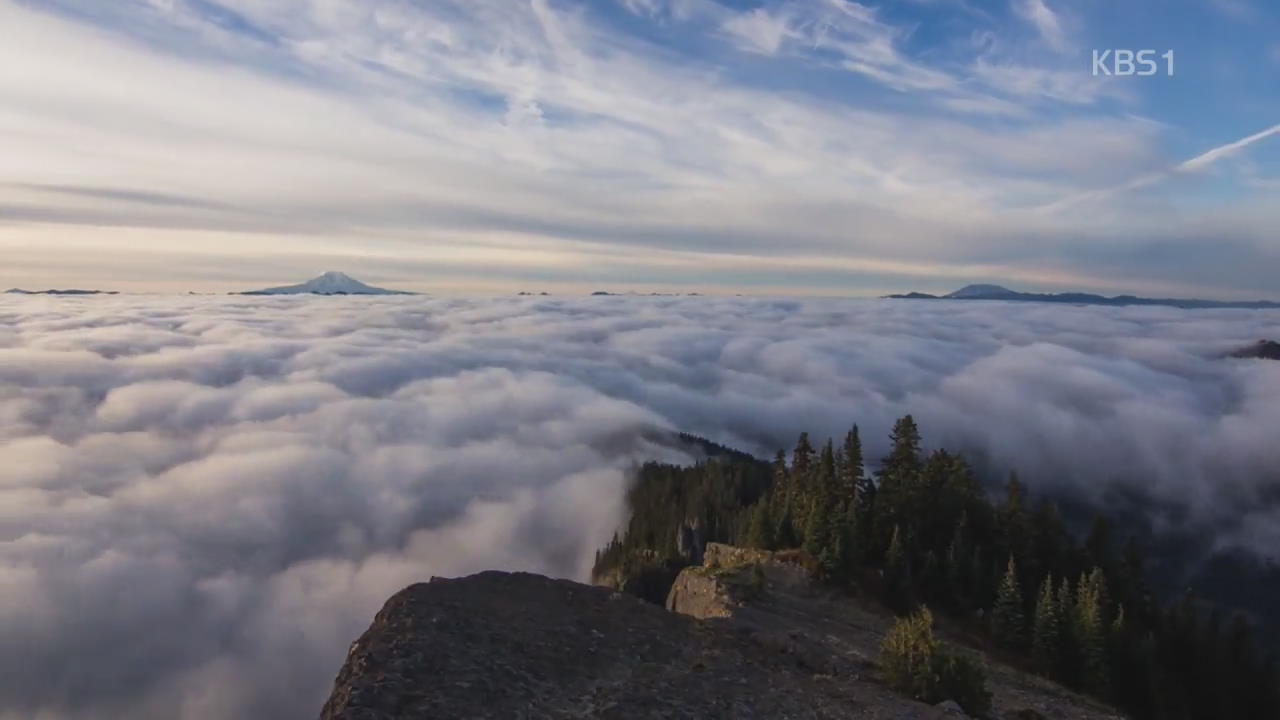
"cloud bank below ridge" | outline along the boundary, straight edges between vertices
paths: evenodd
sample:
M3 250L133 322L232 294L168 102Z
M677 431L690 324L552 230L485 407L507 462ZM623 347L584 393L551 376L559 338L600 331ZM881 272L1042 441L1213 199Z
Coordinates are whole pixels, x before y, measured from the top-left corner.
M659 440L663 431L684 430L762 454L790 445L801 428L824 437L860 422L873 457L883 452L888 424L905 412L916 414L929 444L965 449L991 467L1018 469L1027 481L1096 502L1139 493L1163 511L1153 522L1211 531L1218 542L1275 558L1280 512L1273 504L1280 453L1270 430L1280 422L1280 363L1221 359L1222 351L1280 333L1280 313L933 302L624 297L473 300L410 298L0 298L0 646L24 649L3 659L0 718L157 718L310 717L319 706L344 652L386 596L410 582L490 568L522 569L583 579L593 554L623 518L627 469L647 458L686 459Z

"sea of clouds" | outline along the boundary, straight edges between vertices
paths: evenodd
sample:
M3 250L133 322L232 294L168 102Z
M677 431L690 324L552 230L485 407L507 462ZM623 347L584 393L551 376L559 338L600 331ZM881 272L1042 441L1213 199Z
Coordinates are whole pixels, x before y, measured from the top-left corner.
M802 428L825 438L859 422L872 457L884 452L891 420L911 411L930 445L963 449L985 466L1094 503L1142 496L1157 527L1211 531L1208 542L1276 558L1280 544L1277 470L1280 466L1280 363L1222 358L1226 351L1280 333L1280 312L957 302L638 297L491 299L119 296L82 298L0 297L0 649L0 718L314 718L350 643L391 593L412 582L492 568L520 569L585 579L594 552L622 522L628 470L644 459L690 460L667 439L669 431L687 431L764 455L791 443Z

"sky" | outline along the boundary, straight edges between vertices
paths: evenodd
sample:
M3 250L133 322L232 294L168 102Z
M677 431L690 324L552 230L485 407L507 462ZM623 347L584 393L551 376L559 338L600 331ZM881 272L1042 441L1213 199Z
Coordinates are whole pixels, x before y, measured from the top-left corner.
M907 290L946 291L971 282L996 282L1027 290L1080 290L1220 298L1276 298L1280 248L1280 7L1268 0L912 0L859 3L845 0L0 0L0 287L82 287L145 292L229 291L296 282L332 269L375 284L441 294L675 290L746 294L869 295ZM1160 70L1153 76L1094 76L1093 53L1106 50L1154 50Z
M1280 562L1280 362L1223 356L1262 337L1280 337L1280 311L759 297L460 297L160 296L56 297L0 295L0 649L0 720L215 720L315 718L351 644L390 595L411 583L499 568L586 580L594 554L625 521L628 480L640 461L693 461L670 437L684 430L767 458L808 430L818 443L858 423L872 464L887 453L893 420L911 412L927 446L965 453L994 487L1014 469L1034 493L1106 510L1122 543L1131 533L1192 539L1177 568L1193 577L1204 554L1230 550Z

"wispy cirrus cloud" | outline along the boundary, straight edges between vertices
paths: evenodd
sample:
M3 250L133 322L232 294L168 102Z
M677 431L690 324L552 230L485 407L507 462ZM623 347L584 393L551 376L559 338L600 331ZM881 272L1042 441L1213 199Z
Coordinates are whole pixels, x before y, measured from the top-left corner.
M600 281L619 275L597 258L651 248L698 258L710 283L732 290L874 292L900 284L902 277L852 272L821 277L777 271L779 255L828 256L844 267L871 256L924 267L1002 265L1015 277L1045 277L1087 237L1123 246L1131 238L1184 233L1144 204L1117 197L1106 232L1081 217L1049 233L1023 210L1171 166L1169 125L1144 116L1139 85L1102 82L1055 59L1041 63L1006 44L965 40L1025 20L934 5L866 6L846 0L770 2L746 11L703 0L599 5L565 1L428 3L262 0L91 4L53 0L0 6L0 20L16 30L0 50L0 78L6 162L0 170L0 248L25 264L0 267L0 285L59 285L55 248L97 248L104 283L185 290L127 268L144 266L149 252L211 273L202 288L225 288L235 257L212 257L243 244L226 235L276 236L306 266L339 250L352 271L381 272L380 258L399 254L421 289L458 287L458 274L432 271L431 257L544 251L538 277L562 287L589 267ZM1199 285L1193 265L1180 272L1116 277L1111 266L1092 267L1063 282L1129 290L1144 284ZM688 282L662 263L640 263L629 277L646 289ZM505 264L478 289L526 282ZM1267 226L1237 223L1230 232L1261 238Z
M1201 172L1222 160L1236 156L1253 144L1261 142L1280 134L1280 123L1258 132L1237 140L1210 149L1166 169L1134 178L1120 185L1069 197L1044 206L1040 210L1047 212L1056 212L1069 209L1080 204L1108 198L1118 194L1138 190L1178 176Z
M1063 21L1059 15L1043 0L1014 0L1014 7L1019 16L1034 26L1045 43L1054 51L1063 52L1069 48L1069 42Z

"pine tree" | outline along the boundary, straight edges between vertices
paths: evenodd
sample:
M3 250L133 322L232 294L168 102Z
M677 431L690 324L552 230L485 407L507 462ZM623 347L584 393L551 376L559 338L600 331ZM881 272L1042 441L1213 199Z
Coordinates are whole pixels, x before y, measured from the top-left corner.
M881 547L885 547L895 526L901 525L909 531L918 520L912 513L911 500L911 490L921 471L920 448L921 444L920 433L911 415L907 415L896 421L890 437L892 445L889 455L883 458L882 463L876 474L879 480L874 533L875 541Z
M846 435L841 452L841 493L847 503L856 503L857 493L865 471L862 448L858 427L855 423Z
M968 536L968 514L962 514L959 521L956 525L945 557L947 592L952 606L963 613L971 609L970 579L972 575L971 558Z
M1057 678L1068 685L1077 685L1078 672L1076 628L1074 595L1069 579L1063 576L1056 593L1056 604L1061 620L1061 628L1057 662Z
M1078 642L1081 673L1081 679L1085 688L1099 697L1106 697L1109 690L1109 673L1107 657L1106 587L1101 569L1095 566L1090 573L1082 577L1078 585L1075 609L1076 638Z
M881 556L878 552L874 537L874 527L877 511L877 487L872 479L864 475L858 480L852 510L852 521L853 535L851 553L856 563L870 565L879 560Z
M774 533L775 529L772 518L770 516L768 503L764 498L756 503L752 512L748 534L748 544L753 547L764 549L774 549L776 545Z
M995 580L995 567L989 560L982 544L974 544L970 565L970 586L971 601L975 607L985 611L991 608L994 601L994 592L997 587Z
M784 499L781 511L778 518L777 529L774 535L775 545L780 548L794 548L798 544L792 509L792 494L787 494Z
M828 438L820 453L816 481L819 486L819 492L823 494L835 494L837 482L837 472L834 448L832 440Z
M1018 580L1016 563L1011 554L1009 559L1006 572L998 590L995 605L992 612L992 633L997 643L1003 647L1010 649L1020 649L1025 645L1026 627L1022 595Z
M1005 499L997 509L996 516L1003 552L1022 558L1029 544L1029 529L1028 512L1026 506L1027 487L1020 480L1016 472L1012 472L1006 485Z
M834 547L839 517L835 489L836 482L834 453L832 442L828 440L821 451L819 462L810 491L810 499L804 527L804 549L815 558L821 558L825 555L834 563Z
M815 496L814 501L807 516L804 532L804 550L815 558L819 558L831 545L832 535L830 508L825 505L825 497L820 494Z
M1055 590L1052 574L1043 580L1038 596L1035 611L1032 639L1032 654L1034 665L1039 672L1048 676L1055 676L1061 652L1063 618L1055 596Z
M805 491L809 478L809 474L812 468L812 461L814 450L810 442L808 432L802 432L793 451L792 457L791 470L792 479L801 489Z
M814 460L814 451L807 432L802 432L793 451L790 473L791 478L793 527L797 535L797 540L804 541L803 535L808 523L816 472Z
M948 598L946 587L946 576L937 555L934 551L930 550L924 554L919 575L918 585L921 596L925 601L932 603L940 601L946 602Z
M773 480L773 489L775 494L788 491L789 478L789 474L786 462L784 450L780 449L776 453L772 468Z
M841 584L847 581L847 562L845 540L840 534L834 534L832 540L820 553L818 557L819 566L823 577L826 581L835 584Z
M891 474L902 476L918 473L921 468L921 437L918 428L911 415L906 415L896 421L890 437L892 445L891 453L884 461L884 465Z
M885 605L897 612L905 612L910 606L910 570L900 526L895 526L884 561L883 591Z
M1145 577L1145 558L1141 547L1135 537L1130 536L1123 550L1119 568L1115 597L1117 601L1127 607L1132 621L1138 624L1145 624L1149 617L1150 599Z

